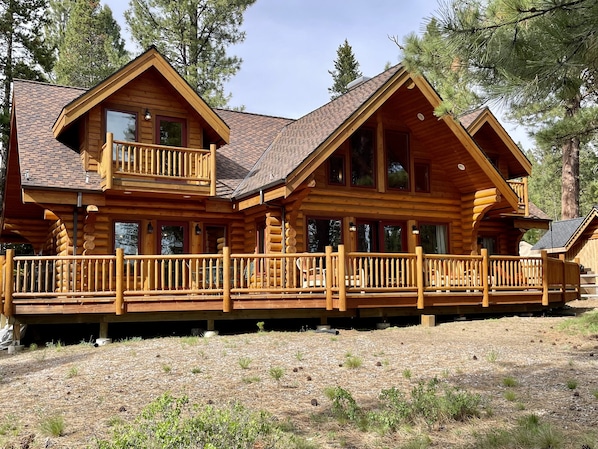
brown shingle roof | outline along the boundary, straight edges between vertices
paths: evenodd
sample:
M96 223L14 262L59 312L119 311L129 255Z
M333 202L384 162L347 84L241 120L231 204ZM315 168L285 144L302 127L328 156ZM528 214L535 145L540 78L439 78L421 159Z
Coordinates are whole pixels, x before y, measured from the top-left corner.
M282 183L286 180L287 176L295 169L344 123L379 89L402 67L397 65L356 87L352 90L292 123L285 127L258 161L235 191L233 196L239 198L257 191L267 186Z
M228 124L231 130L230 137L230 143L218 149L217 158L217 177L218 181L217 192L219 196L229 197L251 170L265 150L284 127L293 122L292 119L283 118L226 110L217 110L218 115Z
M467 130L471 124L484 113L487 108L481 108L465 113L459 117L459 122L463 125Z
M13 107L16 115L18 131L17 135L21 173L21 184L25 187L53 188L77 190L100 190L100 179L97 173L89 172L89 183L85 182L86 176L82 164L80 154L53 138L52 127L64 105L85 92L83 89L53 85L28 81L15 80L13 90L14 94Z

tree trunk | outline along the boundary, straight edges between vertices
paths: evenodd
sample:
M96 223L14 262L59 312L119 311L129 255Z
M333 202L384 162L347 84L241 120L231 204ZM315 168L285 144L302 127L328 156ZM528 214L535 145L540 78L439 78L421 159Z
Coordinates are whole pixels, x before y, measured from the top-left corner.
M574 136L562 143L562 184L561 207L561 219L565 220L579 217L579 200L580 194L579 171L579 160L580 140L578 136ZM571 101L566 110L566 114L568 118L574 117L580 111L581 105L581 95L577 94Z
M575 137L563 144L562 149L562 174L561 219L564 220L579 217L579 196L580 192L579 175L579 153L580 143L579 138Z

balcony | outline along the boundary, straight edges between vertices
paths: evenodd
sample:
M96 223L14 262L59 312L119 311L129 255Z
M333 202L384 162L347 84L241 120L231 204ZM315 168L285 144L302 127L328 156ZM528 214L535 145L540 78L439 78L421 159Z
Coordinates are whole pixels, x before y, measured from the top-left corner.
M524 212L524 216L529 216L529 201L528 182L527 178L523 178L522 181L518 181L512 180L507 181L509 185L514 191L517 194L519 206L519 210Z
M210 150L175 147L135 142L129 142L114 140L112 133L107 133L106 143L102 147L99 159L98 172L102 179L102 189L106 191L111 190L153 192L210 196L216 196L216 146L212 144Z

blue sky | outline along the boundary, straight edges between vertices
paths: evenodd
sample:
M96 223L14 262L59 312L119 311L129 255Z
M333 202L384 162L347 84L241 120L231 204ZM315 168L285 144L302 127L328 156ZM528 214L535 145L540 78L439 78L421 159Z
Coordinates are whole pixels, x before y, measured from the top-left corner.
M245 106L247 112L294 118L298 118L326 103L330 98L328 89L332 84L332 78L328 71L332 70L338 47L347 39L365 76L374 76L383 71L387 63L395 64L399 62L400 50L388 36L397 36L401 42L410 32L421 33L426 18L432 16L438 7L438 0L370 0L258 0L246 11L242 28L246 33L246 39L243 43L229 48L229 52L243 58L242 68L227 85L226 90L232 94L231 106ZM122 0L103 0L112 9L115 19L120 22L125 39L127 34L123 13L129 3ZM502 123L516 141L526 141L524 131L501 119ZM142 51L131 44L128 48L137 52Z

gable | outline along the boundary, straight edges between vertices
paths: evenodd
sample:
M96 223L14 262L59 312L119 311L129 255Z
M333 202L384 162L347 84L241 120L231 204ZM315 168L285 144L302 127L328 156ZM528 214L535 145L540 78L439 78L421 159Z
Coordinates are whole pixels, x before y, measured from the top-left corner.
M128 84L151 69L157 71L198 115L202 117L210 128L225 142L229 142L229 128L222 120L197 94L189 85L159 53L152 47L147 51L99 84L72 101L63 108L52 128L55 139L59 138L71 125L94 107L109 99Z

